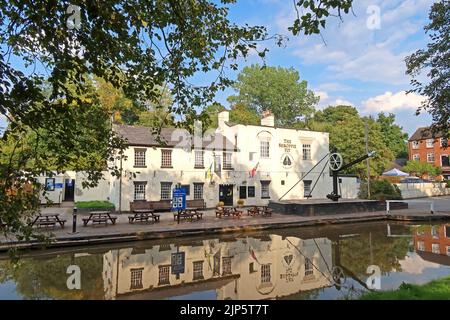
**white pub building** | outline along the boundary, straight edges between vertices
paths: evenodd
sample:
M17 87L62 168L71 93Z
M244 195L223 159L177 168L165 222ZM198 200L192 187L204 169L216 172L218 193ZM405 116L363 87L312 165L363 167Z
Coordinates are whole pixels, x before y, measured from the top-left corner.
M77 173L75 179L69 178L75 184L74 201L107 200L113 203L118 211L129 211L131 201L138 200L158 201L163 200L170 201L172 197L172 189L178 186L186 189L187 200L204 199L207 208L214 207L221 201L226 205L236 205L239 199L243 200L245 205L265 205L271 200L278 200L283 196L283 200L311 198L324 198L333 189L329 169L324 161L315 168L298 184L299 180L329 153L329 134L325 132L281 128L274 125L274 116L268 113L262 118L260 125L247 125L230 123L228 110L218 113L218 128L199 137L191 138L187 131L173 128L163 128L158 139L152 132L150 128L137 126L115 125L114 129L129 143L125 153L126 158L115 164L123 170L122 178L114 177L107 174L98 187L91 189L81 189L82 173ZM343 198L356 198L358 190L357 178L342 177L340 187ZM64 200L64 182L59 199Z

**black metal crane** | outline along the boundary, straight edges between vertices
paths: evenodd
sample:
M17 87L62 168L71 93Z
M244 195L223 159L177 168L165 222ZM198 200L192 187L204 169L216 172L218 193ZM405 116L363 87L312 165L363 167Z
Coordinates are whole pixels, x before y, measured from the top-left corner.
M332 171L333 185L333 189L332 193L328 194L327 198L333 201L337 201L342 196L338 194L338 173L350 167L375 155L375 151L370 152L346 164L343 164L342 156L334 151L330 156L330 167Z

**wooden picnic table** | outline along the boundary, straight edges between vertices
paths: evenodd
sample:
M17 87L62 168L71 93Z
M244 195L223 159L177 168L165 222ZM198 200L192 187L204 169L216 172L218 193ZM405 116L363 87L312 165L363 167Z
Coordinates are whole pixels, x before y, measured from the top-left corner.
M242 210L239 209L233 206L223 206L222 208L224 209L217 211L216 212L216 216L219 216L217 217L222 218L222 216L232 216L233 218L237 218L239 219L242 215Z
M90 214L89 218L84 218L82 219L85 227L90 221L94 224L96 223L100 224L101 223L105 223L106 226L109 220L110 221L111 221L113 225L115 224L117 217L114 217L110 215L110 211L91 211Z
M132 211L135 214L128 217L130 223L134 223L135 221L139 221L143 222L144 221L148 222L150 218L153 222L159 222L160 218L160 215L156 214L154 214L154 210L150 209L136 209Z
M174 215L174 221L180 221L182 217L183 218L192 221L195 216L197 219L198 220L202 219L203 213L204 212L200 212L201 208L193 207L188 207L183 210L174 211L173 213Z
M257 215L267 216L271 216L273 209L272 209L267 206L254 206L253 208L249 209L247 209L247 214L250 215L254 216Z
M54 227L57 223L64 229L66 220L62 219L59 218L60 213L51 213L43 214L41 213L36 216L36 218L31 222L30 226L34 226L35 225L39 227L44 226L50 226Z

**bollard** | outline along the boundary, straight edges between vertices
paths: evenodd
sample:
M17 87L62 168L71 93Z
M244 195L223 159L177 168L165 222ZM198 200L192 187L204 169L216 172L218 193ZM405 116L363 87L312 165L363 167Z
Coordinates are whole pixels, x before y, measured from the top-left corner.
M73 218L72 233L76 233L77 217L77 209L75 206L73 209Z

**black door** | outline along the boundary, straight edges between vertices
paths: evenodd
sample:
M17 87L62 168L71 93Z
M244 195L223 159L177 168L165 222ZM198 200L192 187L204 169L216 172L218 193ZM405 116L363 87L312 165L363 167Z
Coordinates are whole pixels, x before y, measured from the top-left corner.
M233 185L220 185L219 188L219 201L224 202L224 205L228 206L232 206L233 204Z
M65 188L64 197L64 201L74 201L75 179L65 179Z

